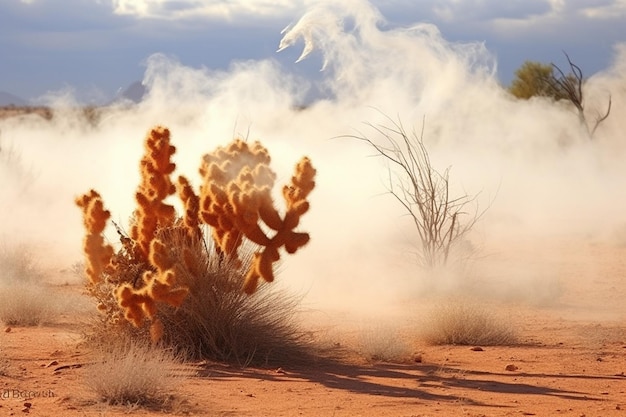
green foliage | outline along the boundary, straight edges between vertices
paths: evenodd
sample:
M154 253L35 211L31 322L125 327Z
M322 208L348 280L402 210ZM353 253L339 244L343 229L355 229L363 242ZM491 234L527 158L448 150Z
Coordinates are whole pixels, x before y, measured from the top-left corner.
M516 76L508 90L514 96L521 99L528 99L534 96L540 96L549 97L557 101L566 100L574 107L578 115L579 121L586 131L589 138L593 138L595 132L599 125L609 116L611 109L611 96L609 95L607 107L605 113L597 113L594 121L590 123L585 112L585 98L583 94L583 86L585 82L581 68L572 62L569 56L565 54L571 71L567 74L555 64L544 64L527 60L516 72Z
M555 79L554 68L552 64L545 64L533 61L525 61L519 69L515 72L515 76L508 90L512 94L517 98L526 99L536 96L550 97L557 100L566 98L564 92L559 89L555 89L554 85L551 81Z

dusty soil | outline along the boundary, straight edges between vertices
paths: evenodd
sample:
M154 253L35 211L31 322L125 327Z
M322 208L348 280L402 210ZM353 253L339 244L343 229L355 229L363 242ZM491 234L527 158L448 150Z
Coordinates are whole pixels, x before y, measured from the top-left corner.
M369 361L358 342L359 320L348 312L312 312L308 326L317 326L328 345L334 347L339 361L277 368L240 368L217 363L195 363L178 370L181 377L166 409L160 410L105 405L86 388L83 379L91 354L83 342L79 318L66 315L39 327L13 327L0 334L3 359L9 363L8 369L0 379L0 415L66 416L171 415L226 416L564 416L587 417L626 416L626 315L623 305L626 298L626 247L614 244L563 243L552 263L564 283L557 302L537 305L527 301L485 301L484 305L501 315L511 317L519 331L520 343L514 346L437 346L426 345L411 329L410 324L431 306L427 300L403 306L396 321L405 331L403 335L413 352L398 364ZM80 286L57 286L54 291L81 292Z

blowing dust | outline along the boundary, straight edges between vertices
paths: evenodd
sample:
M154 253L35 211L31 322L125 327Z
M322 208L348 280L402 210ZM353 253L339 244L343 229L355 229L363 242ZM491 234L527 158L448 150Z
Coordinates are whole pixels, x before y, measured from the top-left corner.
M538 98L525 101L513 99L497 81L497 60L482 43L450 43L430 24L417 23L412 27L380 29L384 18L370 5L358 2L358 7L326 6L315 7L284 31L279 54L303 51L300 59L319 60L320 79L305 79L272 59L234 62L228 71L188 67L171 57L155 54L147 59L144 80L149 95L138 105L123 103L104 108L96 120L87 120L68 96L51 100L56 115L49 121L34 115L0 120L0 237L4 242L35 245L40 260L62 268L81 260L82 223L74 198L92 188L99 190L114 221L124 227L134 208L133 195L139 181L139 164L145 135L154 125L166 125L172 133L177 171L199 186L198 170L202 155L238 136L261 141L270 152L278 186L288 182L298 159L309 155L318 173L309 211L302 220L300 230L310 232L311 242L296 254L284 257L275 283L303 295L304 305L318 309L338 307L376 314L398 303L416 301L435 293L462 293L531 302L560 303L570 284L591 283L607 270L604 263L616 261L592 256L589 246L617 248L626 244L626 174L624 133L626 45L616 45L613 66L590 77L584 86L589 120L612 99L612 111L590 140L571 107ZM410 134L422 135L434 167L441 173L449 168L450 196L471 196L465 220L481 215L462 243L452 267L440 273L422 273L415 263L420 240L409 216L387 189L398 173L365 143L348 136L365 136L377 143L384 143L375 127L391 127L393 122L400 122ZM118 242L113 228L107 238Z

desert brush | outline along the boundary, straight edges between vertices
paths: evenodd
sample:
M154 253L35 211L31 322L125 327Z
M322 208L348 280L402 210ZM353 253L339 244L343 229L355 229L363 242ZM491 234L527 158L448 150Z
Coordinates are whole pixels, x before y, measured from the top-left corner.
M135 194L136 208L131 219L128 234L115 224L122 247L116 252L103 236L110 216L98 191L92 190L76 199L76 204L81 208L86 232L83 245L86 261L87 289L99 302L98 308L115 324L120 324L122 317L135 327L140 328L146 319L150 322L150 332L154 341L163 336L163 322L158 318L159 305L164 304L176 308L184 302L190 290L189 276L198 276L198 255L198 247L214 247L220 259L235 268L248 268L239 290L249 294L255 293L261 278L267 282L274 281L274 264L280 260L280 248L292 254L309 241L309 234L295 230L309 207L308 196L315 186L315 171L308 157L303 157L297 165L290 184L283 186L282 194L287 208L283 216L275 206L271 196L276 175L269 166L271 160L268 150L256 140L252 145L240 139L203 156L199 171L203 181L197 194L188 179L180 175L174 183L171 178L177 166L171 160L177 149L170 143L170 130L159 125L150 131L145 140L144 154L140 162L141 181ZM251 262L242 263L238 251L245 239L258 247ZM165 201L176 194L184 209L182 216L178 215L174 205ZM207 224L210 228L214 245L206 245Z

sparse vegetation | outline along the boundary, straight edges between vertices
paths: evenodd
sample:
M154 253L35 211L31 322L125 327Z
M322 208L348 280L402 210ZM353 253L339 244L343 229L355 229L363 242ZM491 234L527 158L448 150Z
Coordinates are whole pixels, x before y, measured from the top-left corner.
M515 76L507 90L514 96L521 99L529 99L537 96L546 97L550 97L557 101L566 98L564 92L557 89L553 89L548 81L550 78L554 77L554 67L550 64L545 64L534 61L525 61L515 72Z
M423 135L408 134L400 122L395 122L389 119L392 127L368 125L387 143L383 144L365 135L351 137L366 142L398 172L394 173L390 169L389 186L388 190L404 208L407 214L411 216L421 243L421 249L418 254L418 265L430 270L447 265L453 248L472 228L484 212L479 212L477 208L472 214L465 210L477 197L466 195L454 196L450 194L449 179L449 168L441 173L434 168L423 140Z
M13 245L3 244L0 249L0 321L7 325L35 326L52 317L59 311L59 301L50 296L49 291L42 283L43 273L39 266L34 262L35 258L27 244Z
M95 363L88 365L85 371L85 383L92 391L96 393L100 400L112 405L124 405L148 407L161 409L167 406L174 391L176 379L174 375L174 368L181 363L177 358L167 351L156 347L134 343L107 345L100 351Z
M0 283L7 282L37 282L41 281L43 274L42 270L35 260L36 258L31 247L24 243L12 244L5 242L0 245Z
M59 302L52 297L49 290L40 284L25 283L13 282L0 285L0 319L5 325L18 326L36 326L54 317L59 311L60 306Z
M389 325L380 325L369 328L366 328L361 331L360 338L360 345L362 354L369 360L376 361L398 363L402 363L408 361L412 352L411 347L401 335L397 328Z
M479 305L463 301L457 301L442 305L434 309L426 320L422 335L425 341L430 344L437 345L449 344L454 345L475 345L479 346L510 345L517 342L516 332L512 324L497 317L492 313Z
M585 112L585 99L583 88L585 80L581 68L572 62L569 56L565 54L570 70L567 74L556 64L543 64L527 60L515 73L516 76L507 90L517 98L526 99L536 96L549 97L556 101L563 100L567 101L576 109L580 123L585 129L589 137L593 137L599 125L608 118L611 110L612 102L611 96L609 95L606 111L595 115L595 119L591 124Z
M175 152L168 129L156 128L146 138L146 153L141 162L142 181L136 194L137 207L128 234L116 225L122 246L117 252L104 240L103 233L110 215L97 192L93 190L78 199L77 204L82 207L87 234L84 243L88 292L98 301L103 320L102 327L106 333L131 335L140 339L150 338L194 358L201 357L238 362L242 364L288 358L303 347L301 335L292 321L296 300L282 293L268 290L258 281L272 282L274 278L273 264L280 259L279 248L292 254L309 241L309 234L295 231L301 216L310 208L306 197L313 188L315 171L307 157L300 161L290 184L282 188L287 210L282 217L274 207L271 196L275 175L269 167L270 158L267 150L258 142L252 145L240 140L204 156L200 171L204 181L197 195L186 178L180 176L175 186L170 179L176 165L169 160ZM177 191L185 210L183 217L177 217L174 206L164 201ZM261 248L252 253L250 247L254 244Z

